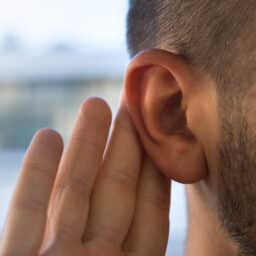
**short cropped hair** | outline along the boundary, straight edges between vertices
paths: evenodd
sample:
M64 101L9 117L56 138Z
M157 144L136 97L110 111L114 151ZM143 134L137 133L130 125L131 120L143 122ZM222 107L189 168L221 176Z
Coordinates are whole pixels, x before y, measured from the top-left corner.
M127 44L131 58L140 51L149 48L157 48L175 52L182 56L185 59L200 70L208 73L217 83L223 90L234 91L237 89L241 92L241 84L248 87L254 85L256 74L256 0L130 0L129 11L127 17Z

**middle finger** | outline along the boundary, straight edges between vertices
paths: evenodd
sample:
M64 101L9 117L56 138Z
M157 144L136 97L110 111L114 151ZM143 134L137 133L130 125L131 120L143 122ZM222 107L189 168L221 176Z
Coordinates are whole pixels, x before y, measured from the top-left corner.
M89 99L81 107L80 112L71 140L61 161L55 186L50 214L49 225L50 240L63 239L81 239L87 218L91 193L98 170L102 162L102 156L108 136L109 128L111 121L111 113L108 106L102 100L96 99Z

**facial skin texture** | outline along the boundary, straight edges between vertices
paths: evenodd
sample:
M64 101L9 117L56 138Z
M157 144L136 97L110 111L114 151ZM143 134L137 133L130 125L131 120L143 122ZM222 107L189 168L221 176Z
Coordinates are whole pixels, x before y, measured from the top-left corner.
M209 76L206 80L195 81L195 77L178 84L182 92L182 98L185 102L189 99L190 104L186 108L186 118L189 130L194 137L196 156L204 155L207 161L208 177L195 176L195 170L190 166L200 166L202 158L192 159L190 154L185 155L177 154L179 141L172 136L165 136L166 141L171 141L175 146L168 145L162 141L157 140L162 146L158 147L158 151L164 151L165 159L159 160L164 152L157 154L157 148L148 147L148 151L164 172L172 178L184 183L193 178L197 184L187 186L189 206L189 238L188 255L193 255L196 240L199 248L206 247L206 250L199 255L237 255L238 249L234 250L234 247L240 248L240 255L256 255L255 247L256 227L255 220L256 212L255 208L256 190L255 161L255 88L251 88L255 83L256 58L255 41L255 15L256 1L223 0L199 0L130 0L130 6L127 25L127 39L130 56L133 56L143 49L157 48L178 55L186 60L185 67L203 71L200 76ZM169 61L169 72L180 78L188 75L179 70L177 75L176 63ZM228 254L222 247L229 244L232 240L233 248ZM186 142L183 146L184 152L190 152L188 140L183 137ZM176 112L168 110L170 115L165 119L173 121L179 120L171 117ZM220 240L220 236L225 240L225 244L213 244L213 240ZM158 79L155 91L163 91ZM183 168L179 168L178 160L183 163ZM149 143L144 138L145 148ZM155 76L151 71L151 77ZM219 247L219 251L213 251ZM174 84L169 83L170 87Z
M218 195L220 216L225 226L230 234L240 245L241 255L256 255L256 224L255 220L256 212L256 208L255 204L256 200L256 154L255 147L256 143L255 136L255 128L250 120L254 120L248 108L248 106L253 107L253 102L248 101L248 97L231 96L227 97L223 97L220 104L226 104L226 108L222 105L219 106L220 109L225 109L221 116L222 130L221 141L219 145L219 165L218 176L219 184L216 191Z

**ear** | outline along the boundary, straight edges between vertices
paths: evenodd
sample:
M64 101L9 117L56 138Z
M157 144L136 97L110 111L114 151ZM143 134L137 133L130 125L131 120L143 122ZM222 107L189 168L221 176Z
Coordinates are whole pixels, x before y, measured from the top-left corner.
M134 58L128 68L125 81L125 100L129 111L144 146L148 154L163 173L170 178L183 183L191 183L196 182L206 177L208 172L206 161L202 146L188 125L187 115L189 108L189 103L192 92L197 83L193 71L182 57L166 51L158 50L149 50L141 53Z

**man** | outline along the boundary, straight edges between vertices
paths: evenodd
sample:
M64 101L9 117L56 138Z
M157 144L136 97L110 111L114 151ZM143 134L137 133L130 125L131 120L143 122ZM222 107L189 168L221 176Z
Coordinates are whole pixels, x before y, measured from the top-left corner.
M248 256L256 255L256 209L255 204L256 198L255 149L256 141L255 124L255 87L254 83L255 69L255 2L251 0L246 1L230 0L223 1L197 0L131 0L128 18L128 47L133 58L126 73L124 93L111 138L105 151L111 116L106 103L99 99L90 99L83 104L71 139L66 151L62 154L63 146L60 134L45 128L36 134L25 156L19 181L10 208L0 249L1 255L83 255L88 256L109 255L118 256L125 255L142 256L164 255L168 236L169 196L169 179L187 184L189 228L185 256L235 255Z

